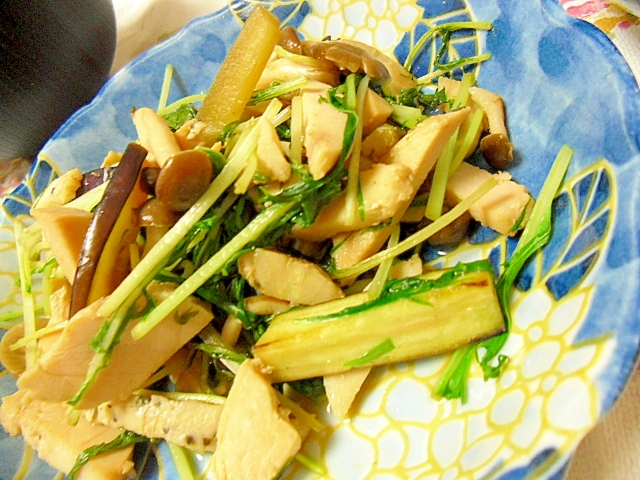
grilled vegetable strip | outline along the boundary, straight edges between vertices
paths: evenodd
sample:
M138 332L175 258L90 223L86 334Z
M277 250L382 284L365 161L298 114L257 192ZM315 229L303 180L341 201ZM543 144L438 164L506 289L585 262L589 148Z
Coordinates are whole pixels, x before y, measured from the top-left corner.
M489 262L482 261L471 264L462 264L448 271L388 282L380 298L355 307L343 308L340 301L333 302L335 310L322 316L292 319L285 314L274 317L269 327L252 349L253 354L272 369L271 376L274 382L289 381L345 371L355 366L375 365L420 358L453 350L475 338L482 339L504 331L506 327L493 282L493 272Z
M139 207L146 198L146 194L137 188L138 178L142 164L147 154L147 150L132 142L127 148L108 186L104 196L97 208L85 237L75 273L70 310L70 317L90 303L110 293L124 276L122 270L121 242L128 237L134 242L137 231L134 227L135 219L134 209ZM128 243L125 252L128 257Z

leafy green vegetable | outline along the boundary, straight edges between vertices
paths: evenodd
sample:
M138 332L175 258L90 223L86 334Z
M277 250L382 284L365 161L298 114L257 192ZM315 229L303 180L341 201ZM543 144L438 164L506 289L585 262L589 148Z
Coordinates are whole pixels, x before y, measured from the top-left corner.
M499 353L507 340L512 322L510 305L511 291L516 278L530 257L542 248L550 240L552 229L552 211L553 201L563 179L573 155L573 150L565 145L561 149L555 160L526 226L511 258L506 262L504 270L497 282L496 291L504 312L507 328L506 332L473 345L468 346L456 352L435 390L435 396L451 399L458 398L466 402L467 379L474 355L483 370L485 379L498 377L508 363L508 357Z
M265 101L282 96L299 89L308 84L308 80L304 77L300 77L284 82L276 82L270 86L253 93L247 105L252 106Z
M400 126L407 129L412 129L414 128L427 117L420 108L397 104L392 104L393 110L391 115L391 119Z
M357 367L364 366L374 361L395 349L395 346L391 338L387 338L360 357L345 363L345 366L353 367Z
M442 105L447 105L452 106L452 100L448 99L444 89L437 89L435 92L429 93L424 92L422 87L417 87L412 89L406 89L401 92L397 99L398 103L405 106L431 110L438 108Z
M492 28L491 22L473 22L463 21L461 22L453 22L440 24L427 31L418 41L410 51L405 61L404 66L408 71L412 70L413 64L417 57L423 50L426 44L431 40L439 37L441 40L441 45L431 63L435 70L435 72L420 79L421 82L425 82L445 73L451 72L453 70L470 64L479 63L490 58L490 54L462 58L448 63L443 63L442 60L449 47L451 33L455 31L468 29L471 30L488 30Z
M179 106L174 110L162 116L165 120L170 128L174 131L178 130L182 125L196 117L197 111L196 107L191 103L184 103Z
M511 290L518 275L530 257L547 244L551 237L553 202L570 163L574 152L571 148L565 145L561 149L557 156L535 204L532 210L531 215L514 252L511 258L506 262L504 270L498 281L496 289L499 298L503 306L508 327L510 327L512 322L510 304ZM498 376L506 363L504 356L498 356L498 367L492 367L489 362L496 356L508 338L509 329L506 333L480 343L479 347L487 350L480 361L486 379Z
M68 475L69 480L74 480L80 468L93 458L101 454L129 446L135 444L150 441L147 437L142 436L129 431L125 431L110 442L97 445L90 447L81 453L76 460L76 462Z
M290 122L285 122L276 126L276 131L280 139L286 141L290 141L291 139L291 126Z
M290 387L296 391L303 394L308 398L315 401L320 401L325 395L325 391L322 377L314 377L312 378L287 382Z
M239 363L241 363L248 358L245 354L239 353L220 345L198 344L196 348L202 351L214 359L224 359L233 361Z

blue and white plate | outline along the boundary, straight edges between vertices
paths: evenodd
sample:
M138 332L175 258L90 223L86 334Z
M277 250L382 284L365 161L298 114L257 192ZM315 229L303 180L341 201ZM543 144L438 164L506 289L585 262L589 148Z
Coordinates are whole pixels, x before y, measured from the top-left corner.
M640 333L639 306L640 130L640 94L635 80L613 44L595 28L570 17L552 0L477 0L315 1L280 0L266 3L282 20L310 38L351 37L371 43L403 60L418 37L434 24L469 18L494 22L489 33L456 35L454 46L464 55L489 52L494 56L477 70L479 85L503 95L507 108L508 123L517 154L511 174L536 196L561 145L568 144L576 150L565 184L555 206L555 227L551 243L531 262L519 279L513 301L514 321L512 333L503 353L510 355L510 364L499 379L484 381L479 369L472 369L468 402L434 400L431 393L447 361L442 357L380 369L371 377L351 419L345 422L330 421L329 433L309 437L303 452L322 463L330 479L429 479L524 478L533 473L537 478L560 478L576 445L610 407L624 386L637 357ZM136 135L130 117L131 107L157 106L166 64L172 64L177 72L169 102L185 95L205 92L235 38L252 2L241 0L215 14L194 21L179 34L138 58L110 81L91 104L73 116L43 148L44 155L23 185L3 205L13 214L27 211L33 195L48 183L52 169L46 157L64 171L74 166L86 171L99 165L108 150L121 151ZM469 242L448 255L440 264L484 256L501 265L513 249L513 243L481 229ZM17 301L10 228L0 229L1 306L9 307ZM22 457L21 440L0 433L0 479L12 478ZM145 478L177 478L162 448L158 449L163 471L154 466ZM310 479L322 477L294 463L283 478ZM54 472L34 461L28 478L53 478ZM0 394L7 394L16 387L8 374L0 374ZM424 62L417 67L417 74L429 73Z

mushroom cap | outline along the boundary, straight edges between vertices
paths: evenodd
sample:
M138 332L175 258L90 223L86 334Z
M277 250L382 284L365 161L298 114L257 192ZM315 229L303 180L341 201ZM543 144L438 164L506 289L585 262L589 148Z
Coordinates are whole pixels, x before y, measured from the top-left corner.
M213 177L213 165L207 154L198 150L185 150L172 155L163 166L158 175L155 185L155 191L156 197L167 205L172 211L183 212L187 210L199 199L209 186Z
M148 227L168 227L172 226L177 222L179 215L158 198L151 198L142 206L139 212L140 222L141 226Z
M385 94L397 96L403 89L413 88L417 86L411 74L397 61L379 51L375 48L358 41L352 40L339 39L316 42L312 41L303 42L303 51L312 57L331 61L344 70L354 73L365 73L376 83L381 85Z
M492 133L482 138L480 144L480 148L483 156L490 165L499 170L503 170L506 169L513 159L513 146L508 137L501 133Z
M281 29L281 37L278 44L286 50L292 53L297 54L302 54L302 43L295 29L290 26L288 26Z

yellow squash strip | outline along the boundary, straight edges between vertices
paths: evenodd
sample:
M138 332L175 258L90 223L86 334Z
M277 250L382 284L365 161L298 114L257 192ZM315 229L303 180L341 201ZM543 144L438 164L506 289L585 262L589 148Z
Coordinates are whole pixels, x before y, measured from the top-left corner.
M247 20L242 30L223 63L197 115L198 119L208 124L202 133L202 138L206 145L214 145L224 126L239 119L246 105L275 46L280 38L280 27L278 18L258 5Z

